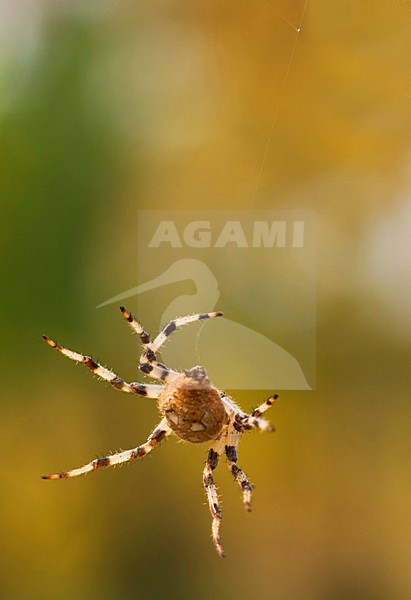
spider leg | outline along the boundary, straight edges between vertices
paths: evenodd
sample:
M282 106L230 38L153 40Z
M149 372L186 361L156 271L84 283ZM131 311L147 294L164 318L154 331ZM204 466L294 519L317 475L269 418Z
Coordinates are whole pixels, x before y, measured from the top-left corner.
M132 314L127 311L124 306L120 306L120 310L125 318L129 323L130 327L139 335L142 345L145 346L150 342L150 334L145 331L140 323L134 318Z
M243 413L241 414L236 414L235 419L234 427L238 432L242 433L251 429L256 428L266 432L273 432L275 429L270 422L265 419L261 417L253 417L249 415Z
M116 389L127 393L131 393L152 398L157 398L163 388L161 385L148 385L137 382L128 383L111 371L94 361L92 357L83 355L63 347L58 344L45 335L44 334L43 338L47 344L54 348L69 359L82 363L97 375L97 376L106 381Z
M147 345L153 352L157 352L159 348L163 345L167 338L178 328L184 325L195 322L199 320L204 320L221 316L224 314L220 312L212 312L208 313L200 313L177 318L168 322L162 330L153 341Z
M251 511L251 500L252 486L243 470L237 465L237 449L239 441L239 434L234 428L233 431L229 432L227 441L228 443L225 447L225 454L226 452L228 466L234 478L237 482L242 490L243 494L243 500L245 509L249 512Z
M151 351L149 347L150 343L150 334L146 332L138 321L136 321L132 314L126 310L122 305L120 309L124 317L129 323L132 328L139 336L144 349L139 361L139 369L146 374L156 379L159 379L163 381L170 381L179 376L179 373L165 366L157 361L155 353Z
M157 426L149 436L145 443L135 448L96 459L81 467L65 472L42 476L42 479L63 479L80 476L101 467L117 465L135 459L144 457L147 454L164 439L169 436L172 431L169 427L165 417Z
M279 394L275 394L270 397L255 409L249 415L240 411L235 414L235 421L234 426L238 432L243 432L254 428L258 428L264 431L270 432L274 431L274 427L265 419L261 415L268 410L277 399Z
M278 394L274 394L252 411L251 416L254 417L260 417L263 413L267 411L278 398Z
M220 454L217 451L215 444L209 451L205 466L203 472L203 483L207 497L209 508L212 518L212 538L217 551L220 557L224 557L224 552L220 540L220 533L219 533L222 515L218 500L218 494L213 475L213 471L217 466Z
M138 367L141 371L151 377L162 381L169 382L177 378L180 374L174 370L170 369L161 363L156 360L156 355L150 350L148 349L143 351L142 355L141 355Z
M178 328L186 324L201 320L222 316L221 312L200 313L177 318L168 322L162 330L151 343L150 336L134 318L124 307L120 307L122 314L128 321L133 330L138 333L144 349L139 361L139 369L146 374L156 379L168 382L171 381L181 374L165 366L157 361L156 353L170 335Z

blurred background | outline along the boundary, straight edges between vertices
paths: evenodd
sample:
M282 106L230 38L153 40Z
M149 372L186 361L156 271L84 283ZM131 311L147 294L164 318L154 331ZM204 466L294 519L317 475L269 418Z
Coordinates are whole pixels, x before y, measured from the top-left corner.
M2 462L0 596L9 599L198 599L361 600L407 599L411 596L410 429L411 146L410 1L388 0L338 2L291 0L172 2L5 0L0 4L1 258L1 320L2 370L0 436ZM136 284L136 210L215 209L315 210L317 217L317 391L284 393L270 416L278 431L271 436L254 433L242 438L239 461L256 487L252 514L243 513L240 493L222 461L216 474L223 506L222 538L228 558L218 559L210 539L210 520L200 478L207 447L179 444L172 438L144 461L69 481L43 482L39 475L80 466L97 455L132 447L145 440L158 418L154 402L118 393L47 348L40 338L43 332L76 350L92 354L130 381L136 378L136 345L115 306L96 311L96 304ZM237 390L234 398L247 410L266 396Z

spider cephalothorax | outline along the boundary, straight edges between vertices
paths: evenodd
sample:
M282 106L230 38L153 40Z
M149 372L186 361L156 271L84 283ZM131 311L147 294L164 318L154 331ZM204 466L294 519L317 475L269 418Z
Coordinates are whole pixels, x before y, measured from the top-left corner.
M96 362L90 357L68 350L47 337L43 336L47 343L69 358L84 364L102 379L108 382L115 388L125 392L158 399L158 408L163 418L150 435L145 443L130 450L95 459L82 467L52 475L43 476L43 479L63 479L77 476L101 467L119 464L138 458L142 458L164 439L173 433L178 437L192 443L212 441L203 472L203 482L212 518L212 535L219 556L224 556L219 534L221 515L213 473L218 463L221 454L225 453L229 469L242 490L245 508L249 511L251 507L251 496L252 486L244 472L237 464L237 450L240 434L253 428L258 428L265 431L272 431L273 427L261 416L279 396L273 395L249 414L243 412L231 398L211 384L203 366L197 366L180 373L169 368L157 361L156 353L171 333L181 326L199 320L222 316L221 312L202 313L178 318L169 322L155 339L151 343L149 335L125 308L121 307L122 314L129 322L133 330L139 335L143 348L139 363L140 370L150 376L163 382L165 385L145 384L137 382L128 383L111 371Z

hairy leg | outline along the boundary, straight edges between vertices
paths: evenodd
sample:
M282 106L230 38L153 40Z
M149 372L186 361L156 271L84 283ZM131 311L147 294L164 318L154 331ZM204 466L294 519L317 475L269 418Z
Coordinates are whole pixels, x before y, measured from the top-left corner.
M156 379L169 382L179 376L179 373L165 366L157 361L156 353L164 343L169 336L178 328L184 325L198 321L222 316L221 312L200 313L170 320L153 341L150 341L150 336L134 318L133 315L122 306L120 309L123 315L129 323L131 327L139 336L144 349L139 361L139 369L146 374Z
M212 517L212 535L213 541L219 556L224 557L224 551L221 544L219 531L221 522L222 515L218 500L218 494L213 475L213 471L217 466L219 458L219 454L213 447L209 451L206 463L203 472L203 484L205 489L210 512Z
M172 432L164 418L157 426L150 435L145 443L132 449L95 459L82 467L76 468L66 472L42 476L42 479L65 479L82 475L99 468L117 465L126 462L143 457L147 454Z
M233 428L228 434L227 439L227 443L225 447L225 452L227 459L228 467L241 489L243 494L243 498L244 506L247 511L251 511L251 500L252 486L243 470L237 465L237 451L239 440L239 433Z

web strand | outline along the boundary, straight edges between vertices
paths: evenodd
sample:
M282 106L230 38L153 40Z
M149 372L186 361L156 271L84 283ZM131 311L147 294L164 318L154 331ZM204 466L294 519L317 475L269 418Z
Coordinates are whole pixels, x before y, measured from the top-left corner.
M252 200L254 202L260 185L265 164L271 144L275 127L281 106L282 101L286 88L294 58L298 42L309 0L305 0L305 3L298 27L295 26L271 4L268 0L264 0L273 10L277 14L281 17L283 21L293 28L296 34L290 54L287 67L279 93L278 98L274 104L274 113L268 137L265 146L261 164L257 178Z
M297 27L289 20L268 0L264 0L267 5L285 22L297 32L300 32L301 27L300 23L300 27Z

